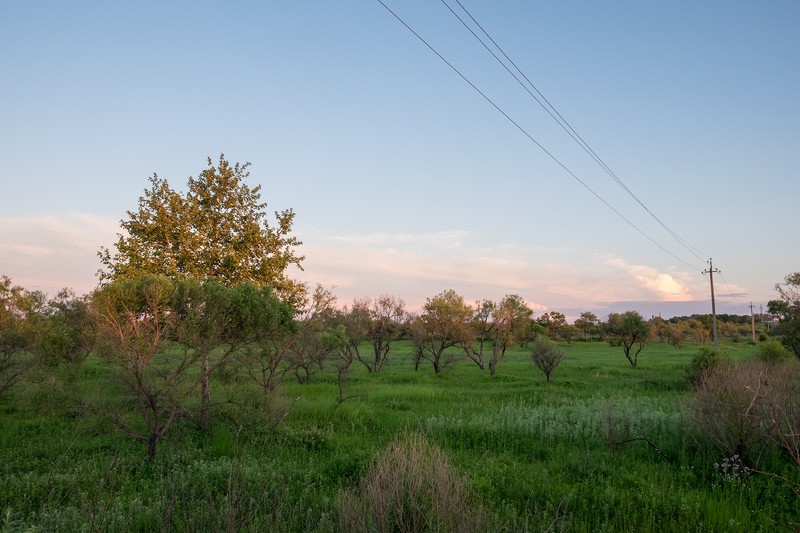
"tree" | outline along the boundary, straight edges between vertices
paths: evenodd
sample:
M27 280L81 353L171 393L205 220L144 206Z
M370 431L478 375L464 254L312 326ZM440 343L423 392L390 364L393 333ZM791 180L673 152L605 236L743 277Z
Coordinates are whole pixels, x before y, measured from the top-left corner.
M277 224L270 227L265 211L266 203L261 202L260 185L252 188L247 185L249 163L231 165L221 154L217 168L208 158L208 167L196 178L189 178L187 194L182 195L171 188L168 182L154 174L150 179L150 186L139 199L138 211L127 211L128 219L120 222L125 233L118 234L115 254L103 247L98 254L104 269L98 273L102 282L133 278L144 273L163 275L173 279L195 278L201 280L215 280L228 286L247 281L259 285L270 285L277 296L292 304L298 304L304 293L303 284L287 277L286 271L292 264L299 268L303 257L295 255L295 248L301 244L291 233L294 215L291 209L275 213Z
M540 324L537 320L530 318L519 333L518 338L515 340L518 346L523 349L527 348L529 343L538 337L547 334L546 328Z
M530 322L533 312L519 295L505 295L505 297L491 310L491 317L493 326L492 347L492 353L489 363L490 375L495 376L497 364L505 357L506 349L513 345L517 337L524 334L524 331Z
M634 311L627 311L623 313L612 313L608 316L607 327L608 333L621 343L626 357L633 368L637 365L639 354L644 348L649 336L649 326L638 312ZM635 345L637 348L633 351Z
M102 286L92 295L92 303L97 321L98 339L98 352L118 369L122 381L138 411L138 417L133 418L123 410L114 410L109 418L124 433L147 444L149 457L154 457L161 441L177 418L195 419L203 429L209 430L210 390L206 390L210 373L225 364L230 356L256 341L258 336L268 334L282 327L291 327L293 308L273 295L269 287L257 287L249 282L229 287L213 281L199 282L190 279L178 281L162 276L144 274L132 279L121 279ZM198 417L195 392L203 389Z
M205 431L210 431L211 390L210 378L213 373L227 363L231 357L256 340L260 336L286 327L293 319L294 309L274 296L269 286L258 287L247 281L229 287L213 280L202 282L192 279L176 281L176 296L174 304L174 311L177 320L175 338L182 346L191 350L200 360L199 374L201 397L198 424Z
M780 300L773 300L767 303L769 313L779 317L780 321L778 332L782 343L800 359L800 271L785 276L783 284L776 284L776 290L780 296Z
M658 337L659 342L669 342L670 338L670 330L669 323L664 319L660 316L653 316L650 321L651 333L651 337Z
M686 323L682 321L675 324L670 324L669 329L668 338L670 343L673 347L678 348L682 347L687 335L687 328Z
M402 299L387 295L382 295L373 301L369 299L355 299L350 310L346 310L343 318L348 339L348 348L354 357L365 366L370 373L378 372L386 366L391 345L402 333L402 327L408 316L405 310L405 304ZM372 357L367 357L361 353L360 344L363 339L368 340L372 347Z
M471 325L473 329L473 342L465 345L465 349L468 357L474 361L483 371L484 367L484 357L485 347L490 345L496 325L492 319L492 313L496 309L497 305L493 300L482 300L476 302L473 311L473 315L471 321Z
M142 275L132 279L122 279L106 285L94 293L93 302L98 318L99 352L121 370L124 382L130 391L140 416L138 422L131 421L122 413L112 414L112 421L124 433L147 444L149 457L153 458L163 437L178 417L188 412L187 399L198 381L190 379L200 357L190 350L171 350L168 340L176 335L177 315L174 311L175 283L164 276Z
M555 347L553 343L540 337L534 340L531 355L532 360L537 367L545 374L547 382L549 382L551 374L555 369L563 360L565 356L564 352Z
M696 318L692 318L687 321L687 329L691 331L696 341L700 344L705 344L710 336L711 331L709 327L700 320Z
M418 367L420 359L427 359L432 363L435 373L439 374L445 368L463 357L464 349L461 358L448 348L463 347L471 342L473 333L470 323L474 310L464 301L463 297L451 289L443 292L432 298L428 298L421 315L416 318L412 324L412 336L415 347Z
M337 399L337 403L340 404L346 400L356 395L345 396L344 389L344 385L346 378L349 374L351 365L356 359L354 350L349 349L350 344L346 328L344 324L338 324L337 326L328 330L325 334L325 343L333 348L333 364L336 371L338 392Z
M597 332L599 321L598 317L592 312L582 312L579 318L574 321L574 326L578 328L583 336L583 340L587 340L592 335Z
M569 344L579 335L580 331L575 325L567 324L566 323L557 328L557 333L558 337L564 340Z
M0 397L23 378L28 371L34 366L35 360L26 352L34 342L35 328L35 321L40 307L44 298L41 293L31 292L13 284L12 280L7 276L3 275L0 279Z
M43 310L37 325L37 332L34 348L40 358L52 364L59 364L64 363L74 371L88 356L94 348L97 333L95 320L92 314L91 303L89 296L78 297L71 289L64 288L53 298L49 300Z
M280 380L290 368L285 363L299 328L299 323L293 320L281 320L269 327L257 327L253 342L245 346L236 356L251 379L262 389L266 406L271 395L277 388Z
M325 360L340 347L339 336L331 333L336 326L335 322L337 313L334 306L336 299L332 292L319 284L307 299L299 315L299 326L297 331L290 340L290 347L287 353L287 360L299 383L310 383L313 376L316 372L322 370Z
M555 311L545 313L537 319L537 322L546 329L548 337L553 340L558 338L558 329L562 326L566 324L566 319L565 314Z

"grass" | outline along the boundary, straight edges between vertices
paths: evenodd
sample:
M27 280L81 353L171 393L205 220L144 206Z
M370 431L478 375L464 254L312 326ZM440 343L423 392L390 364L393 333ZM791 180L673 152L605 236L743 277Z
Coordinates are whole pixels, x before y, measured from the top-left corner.
M72 387L46 372L13 390L11 398L0 401L0 531L124 530L128 531L203 530L337 531L340 525L337 503L343 494L356 490L376 460L399 435L417 432L445 454L490 515L493 529L511 531L769 531L800 520L797 496L779 480L762 474L731 480L713 466L724 458L693 435L688 425L685 369L699 347L691 345L679 349L653 342L641 354L638 368L631 368L620 349L592 341L559 345L568 357L553 373L551 384L530 361L528 351L514 348L500 365L495 380L468 360L437 376L428 364L415 373L409 344L400 341L392 350L389 370L374 375L354 366L345 389L356 396L338 405L336 380L332 368L316 376L312 384L300 385L289 376L280 390L292 413L275 427L256 411L229 404L215 407L212 434L205 434L188 421L179 421L166 437L155 460L147 461L145 447L116 431L102 417L68 401L76 391L101 405L117 390L103 361L88 359ZM771 471L798 481L797 471L774 451L765 464ZM722 347L729 357L743 359L754 356L755 347L740 342ZM215 398L225 397L222 383L215 383ZM246 382L227 385L247 389Z

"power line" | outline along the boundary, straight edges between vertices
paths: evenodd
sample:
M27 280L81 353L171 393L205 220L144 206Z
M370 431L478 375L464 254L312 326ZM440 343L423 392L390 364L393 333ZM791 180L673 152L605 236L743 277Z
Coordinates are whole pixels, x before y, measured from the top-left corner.
M471 81L466 76L408 24L382 0L376 0L409 31L460 77L532 142L536 145L559 166L618 216L653 244L678 261L692 269L696 268L673 253L656 241L622 214L573 172L553 154L540 143L524 128L501 108L488 96Z
M529 78L459 0L455 0L458 5L494 46L524 79L539 97L534 94L506 64L486 43L452 8L445 0L441 0L444 5L495 59L523 88L599 166L630 196L679 243L690 253L702 261L705 255L678 235L650 210L599 156L539 90Z
M737 305L742 305L737 298L730 288L730 287L727 281L722 274L721 270L719 273L721 278L722 278L724 284L725 284L726 288L734 300Z

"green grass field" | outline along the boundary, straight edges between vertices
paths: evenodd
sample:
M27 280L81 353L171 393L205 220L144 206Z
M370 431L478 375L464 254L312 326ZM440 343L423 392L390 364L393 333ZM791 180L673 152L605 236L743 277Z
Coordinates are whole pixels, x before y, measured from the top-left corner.
M331 368L316 376L312 384L298 385L289 375L280 391L282 403L292 411L279 425L248 407L222 402L232 387L256 394L245 381L215 382L216 405L211 436L188 421L179 421L166 436L155 460L146 459L146 447L114 429L104 418L70 399L79 396L98 406L118 401L119 390L106 363L90 358L74 382L42 372L0 402L0 531L337 531L340 527L337 499L344 490L356 488L373 460L399 435L418 432L444 451L490 516L493 531L777 531L800 520L800 500L787 484L772 476L715 468L725 458L692 429L685 369L699 348L691 344L679 350L653 342L642 352L637 369L630 368L621 349L593 341L559 345L568 355L548 384L523 349L513 348L494 379L467 360L438 376L428 364L415 373L409 344L400 341L392 349L388 371L372 375L355 365L344 390L353 397L338 405L336 377ZM776 450L769 451L760 468L800 483L799 471ZM722 347L730 358L752 358L756 348L740 342Z

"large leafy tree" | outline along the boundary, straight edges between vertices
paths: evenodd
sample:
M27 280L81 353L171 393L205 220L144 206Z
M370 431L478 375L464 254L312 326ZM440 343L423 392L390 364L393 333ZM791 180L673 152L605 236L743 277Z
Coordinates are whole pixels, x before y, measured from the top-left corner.
M780 326L778 332L780 334L782 343L798 357L800 357L800 272L796 272L786 276L783 284L776 284L776 289L781 299L768 302L768 309L770 313L780 318Z
M305 294L304 285L287 277L287 270L292 264L299 268L304 257L296 255L295 249L302 243L290 234L295 214L291 209L275 212L276 222L273 226L267 220L266 203L261 202L261 186L250 187L247 183L249 163L232 165L221 154L217 166L208 158L208 167L195 178L189 178L186 195L175 191L168 182L154 174L150 179L150 186L139 199L138 210L127 212L128 218L120 222L125 233L118 234L115 253L103 247L98 254L104 268L99 273L101 281L131 279L143 273L162 275L174 279L194 278L202 280L215 280L228 286L244 282L271 286L276 295L288 303L297 304Z

